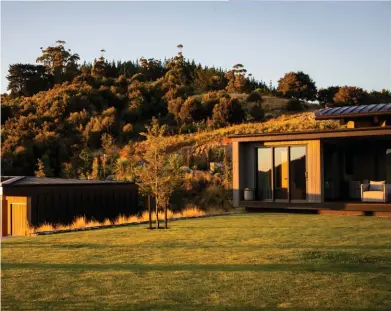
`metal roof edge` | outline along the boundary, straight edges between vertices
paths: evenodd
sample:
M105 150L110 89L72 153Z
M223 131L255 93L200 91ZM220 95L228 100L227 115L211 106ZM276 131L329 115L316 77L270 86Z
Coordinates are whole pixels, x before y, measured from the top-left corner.
M25 178L27 176L16 176L14 177L9 179L3 182L1 182L1 185L10 185Z
M386 116L391 115L391 111L374 111L376 112L356 113L343 114L327 115L323 115L319 113L318 114L314 114L314 117L316 121L324 120L339 119L346 119L353 118L355 119L368 117L379 116Z
M289 134L289 135L312 134L317 134L328 133L337 132L335 133L341 132L345 132L350 133L348 132L369 131L379 131L389 129L391 129L391 126L387 126L383 127L372 127L350 128L328 129L319 130L315 129L311 130L311 129L304 131L281 132L269 132L259 133L241 134L237 134L225 136L229 139L242 138L248 137L271 136L281 136Z
M43 178L32 176L15 176L1 183L1 186L9 186L7 187L14 186L21 187L50 186L48 187L57 186L104 186L110 185L108 186L121 185L136 185L135 181L99 180L91 180L69 179L57 178L55 177L51 178L41 177ZM38 181L34 182L20 183L18 182L24 179L24 180L28 181L29 178L34 178ZM45 179L49 180L50 182L45 183ZM76 182L65 182L70 180Z

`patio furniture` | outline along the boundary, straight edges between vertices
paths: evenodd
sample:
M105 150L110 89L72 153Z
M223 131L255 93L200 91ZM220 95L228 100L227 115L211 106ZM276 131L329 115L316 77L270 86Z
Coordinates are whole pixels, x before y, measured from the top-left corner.
M369 184L361 184L361 200L364 202L387 202L388 198L388 185L385 184L385 181L370 181Z

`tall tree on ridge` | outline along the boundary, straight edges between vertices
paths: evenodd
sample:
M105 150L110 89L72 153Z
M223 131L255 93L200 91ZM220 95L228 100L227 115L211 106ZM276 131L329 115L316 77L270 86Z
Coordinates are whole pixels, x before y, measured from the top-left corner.
M334 98L340 88L339 86L330 86L330 87L319 89L317 93L317 100L319 101L320 105L324 106L327 104L331 104L334 102Z
M54 78L54 83L59 83L73 79L77 75L78 71L77 63L80 59L79 54L72 54L70 49L66 50L64 46L66 42L61 40L57 40L55 46L50 46L45 49L41 47L42 55L36 59L36 63L42 63L46 67L48 72L52 74Z
M294 98L300 100L306 100L310 101L316 99L317 89L314 81L310 77L310 76L301 71L296 72L290 72L284 75L278 82L278 86L277 91L283 96L289 98Z
M41 91L47 90L51 85L50 77L47 75L45 66L39 65L25 64L17 63L9 66L7 78L9 82L7 89L11 91L11 96L31 96Z
M336 105L340 106L347 105L360 105L365 103L365 102L368 98L368 93L361 88L353 86L344 86L339 89L339 91L335 94L334 99L335 106Z
M106 61L104 57L104 53L107 52L103 49L101 49L100 52L102 53L98 60L95 60L92 69L92 74L96 76L103 76L105 75Z
M192 91L191 84L191 74L189 66L185 60L183 56L182 51L183 45L179 43L178 47L179 51L177 55L167 62L167 68L168 70L165 75L163 81L164 79L163 87L168 90L164 96L168 104L168 112L172 114L178 123L179 127L182 127L181 119L179 113L184 102L186 98L190 95Z
M235 64L232 69L226 73L225 78L229 79L228 80L228 84L226 88L227 92L234 92L238 93L243 92L247 83L247 80L245 76L247 71L242 64Z

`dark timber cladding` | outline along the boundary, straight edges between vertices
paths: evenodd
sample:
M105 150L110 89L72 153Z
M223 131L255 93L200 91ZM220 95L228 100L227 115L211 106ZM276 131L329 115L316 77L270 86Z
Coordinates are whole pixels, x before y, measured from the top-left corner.
M130 216L138 213L137 202L137 187L134 183L128 182L106 181L80 180L28 177L16 177L8 179L4 178L1 185L3 204L3 218L4 216L4 203L6 203L11 214L10 206L14 204L15 198L25 198L29 225L36 227L46 223L54 225L65 224L71 224L76 217L84 216L88 220L93 220L102 221L106 219L114 220L120 215Z

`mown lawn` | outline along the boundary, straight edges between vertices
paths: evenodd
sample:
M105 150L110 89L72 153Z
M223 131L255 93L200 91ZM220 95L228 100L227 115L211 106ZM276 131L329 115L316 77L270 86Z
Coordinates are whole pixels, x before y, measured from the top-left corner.
M227 216L172 222L170 230L147 230L144 225L111 229L25 238L13 238L2 241L2 310L227 310L231 311L252 310L391 310L391 218L272 214L240 214Z

